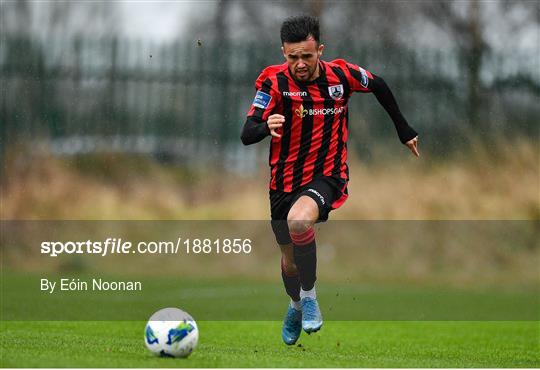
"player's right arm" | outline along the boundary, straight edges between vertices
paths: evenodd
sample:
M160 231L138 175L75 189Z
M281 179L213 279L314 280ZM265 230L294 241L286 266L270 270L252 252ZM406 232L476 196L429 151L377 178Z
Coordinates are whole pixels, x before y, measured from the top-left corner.
M277 114L272 114L280 97L272 87L272 81L263 71L257 80L255 85L256 89L256 94L249 111L242 131L241 138L243 144L248 145L256 143L262 140L269 135L276 137L280 137L276 130L282 127L284 120L284 116Z

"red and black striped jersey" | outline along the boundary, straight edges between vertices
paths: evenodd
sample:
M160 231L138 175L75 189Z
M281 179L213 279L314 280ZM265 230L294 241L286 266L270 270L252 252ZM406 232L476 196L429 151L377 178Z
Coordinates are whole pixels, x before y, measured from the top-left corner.
M348 124L348 102L352 92L370 92L370 85L373 75L365 69L340 59L331 62L319 61L320 76L313 81L303 83L295 80L291 75L287 63L266 67L256 81L256 96L247 115L265 122L271 114L281 114L286 118L283 127L277 131L282 137L272 137L269 158L271 170L270 189L288 192L294 191L318 177L324 176L333 177L346 186L348 179L347 152Z

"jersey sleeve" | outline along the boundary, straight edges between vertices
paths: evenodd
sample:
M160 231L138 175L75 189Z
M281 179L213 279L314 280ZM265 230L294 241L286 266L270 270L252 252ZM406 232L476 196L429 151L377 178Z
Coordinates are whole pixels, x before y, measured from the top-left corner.
M374 77L371 72L355 64L353 64L341 59L334 62L340 65L346 76L349 83L350 88L352 92L362 92L367 93L371 92L370 85Z
M252 117L259 121L266 121L275 108L278 102L279 96L273 86L272 80L264 70L257 79L255 84L256 92L254 99L247 114L248 117Z

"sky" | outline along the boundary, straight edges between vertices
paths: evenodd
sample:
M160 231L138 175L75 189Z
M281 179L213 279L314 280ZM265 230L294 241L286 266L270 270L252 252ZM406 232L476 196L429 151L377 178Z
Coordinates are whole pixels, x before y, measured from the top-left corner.
M187 22L181 22L180 19L189 19L193 12L198 10L194 5L193 1L120 1L118 5L123 21L121 22L119 31L130 37L143 39L147 38L153 41L168 42L187 31Z

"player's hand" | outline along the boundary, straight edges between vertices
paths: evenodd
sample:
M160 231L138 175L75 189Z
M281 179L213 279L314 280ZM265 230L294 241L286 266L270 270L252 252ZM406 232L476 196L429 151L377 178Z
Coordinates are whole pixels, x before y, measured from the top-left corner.
M406 142L405 144L411 151L416 157L420 157L419 152L417 147L418 143L418 136L416 136L416 137Z
M285 122L285 117L282 115L278 114L274 114L268 117L267 124L270 131L271 136L278 138L282 136L276 132L276 128L277 129L282 127L284 122Z

